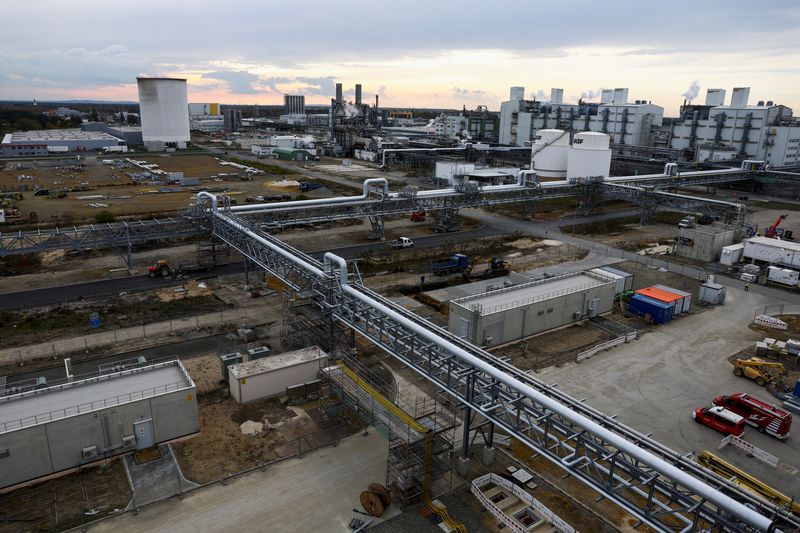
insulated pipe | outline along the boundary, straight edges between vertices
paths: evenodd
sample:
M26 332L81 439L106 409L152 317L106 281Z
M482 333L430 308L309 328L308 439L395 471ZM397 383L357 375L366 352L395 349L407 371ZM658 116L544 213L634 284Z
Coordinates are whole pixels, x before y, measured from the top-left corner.
M206 191L202 191L197 193L198 203L201 197L209 198L211 202L211 208L212 212L217 212L217 196L213 194Z
M383 185L382 191L385 195L389 193L387 178L371 178L363 181L362 195L358 196L352 196L328 198L271 203L269 204L258 204L239 206L232 206L230 210L237 213L259 211L267 211L275 209L298 207L308 207L329 204L334 204L367 199L369 194L369 189L371 185L379 184Z
M280 247L259 235L247 227L237 222L232 218L222 214L216 211L215 216L227 224L248 236L250 238L260 243L297 265L303 268L321 278L325 277L325 272L314 265L302 259ZM345 282L347 274L345 270Z
M348 273L346 261L344 258L327 251L324 255L324 260L325 270L333 274L333 265L334 263L338 264L340 270L339 275L339 282L342 287L348 286Z
M768 518L729 497L669 463L591 420L512 377L382 304L356 290L346 283L346 272L343 277L340 271L341 290L399 323L419 336L451 353L463 361L480 370L500 382L530 398L554 413L571 421L603 440L691 490L703 498L713 503L751 526L766 530L772 525L772 521ZM341 258L329 252L325 258L346 267L346 262Z

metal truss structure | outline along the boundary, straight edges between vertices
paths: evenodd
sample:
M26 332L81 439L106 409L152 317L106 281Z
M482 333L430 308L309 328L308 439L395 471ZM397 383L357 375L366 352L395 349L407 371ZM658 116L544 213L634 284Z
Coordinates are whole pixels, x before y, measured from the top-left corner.
M415 315L362 285L351 282L346 261L328 252L323 264L262 231L258 224L240 217L225 208L217 208L215 197L209 209L215 235L234 247L256 265L281 279L285 284L316 305L334 321L340 321L436 385L463 410L465 455L469 452L470 434L475 426L484 427L488 447L493 444L494 427L500 428L635 516L642 522L660 531L762 531L773 527L800 527L798 518L751 494L641 434L505 362Z
M654 200L653 192L694 185L709 185L755 179L778 180L800 184L800 175L790 173L737 169L718 170L608 178L601 186L595 181L578 182L568 181L524 184L521 180L515 185L479 187L462 187L424 191L406 190L398 193L366 188L361 196L249 206L235 206L231 210L269 230L286 226L366 217L372 224L374 237L382 238L383 218L418 211L454 213L463 208L476 208L573 196L582 196L584 210L590 209L596 199L606 195L644 205L643 213L651 212L655 207L697 212L719 211L719 202L685 195L672 197L666 202L663 195ZM206 217L195 208L193 217L189 217L92 225L68 228L0 233L0 257L62 249L88 249L112 247L130 250L132 245L163 240L206 234L211 230L202 224ZM623 193L613 185L647 188L648 193Z

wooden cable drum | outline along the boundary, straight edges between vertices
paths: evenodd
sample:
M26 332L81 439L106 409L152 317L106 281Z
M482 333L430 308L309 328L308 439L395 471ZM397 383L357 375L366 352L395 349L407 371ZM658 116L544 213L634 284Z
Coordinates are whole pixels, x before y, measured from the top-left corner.
M371 483L368 488L368 491L378 494L381 498L382 503L384 508L388 507L391 503L391 497L390 493L385 486L379 483Z
M372 515L376 517L383 516L384 508L381 496L377 493L369 491L363 491L360 495L360 502L363 508Z

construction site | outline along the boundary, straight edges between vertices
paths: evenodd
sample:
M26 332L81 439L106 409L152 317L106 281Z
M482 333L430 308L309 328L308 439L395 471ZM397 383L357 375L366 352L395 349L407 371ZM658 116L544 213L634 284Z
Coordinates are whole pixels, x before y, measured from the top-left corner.
M415 126L410 112L391 112L363 98L361 83L350 92L337 82L327 115L306 113L303 96L286 94L286 112L277 123L250 119L253 134L244 136L240 110L188 103L191 141L185 115L186 79L138 78L143 114L142 145L71 153L54 146L17 146L51 155L3 158L0 178L0 531L262 530L267 531L513 531L517 532L672 531L800 531L800 445L790 426L800 410L800 249L792 237L800 231L800 169L750 155L748 125L735 158L703 162L668 144L657 159L627 138L663 133L658 107L642 100L627 104L627 88L603 93L604 102L563 107L557 88L549 105L526 99L516 86L496 122L486 107ZM179 117L155 126L151 115ZM151 99L161 86L170 97Z

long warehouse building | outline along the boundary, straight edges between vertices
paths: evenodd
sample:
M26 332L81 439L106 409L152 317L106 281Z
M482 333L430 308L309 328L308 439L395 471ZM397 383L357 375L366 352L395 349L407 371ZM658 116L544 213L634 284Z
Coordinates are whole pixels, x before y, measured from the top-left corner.
M121 454L140 449L146 449L162 443L197 434L200 430L198 416L195 385L179 360L166 362L65 383L0 398L0 489L35 481L40 478L68 471Z
M540 333L608 312L612 310L615 296L616 280L594 272L576 272L457 299L450 302L448 324L451 332L477 345L486 346L495 346Z

